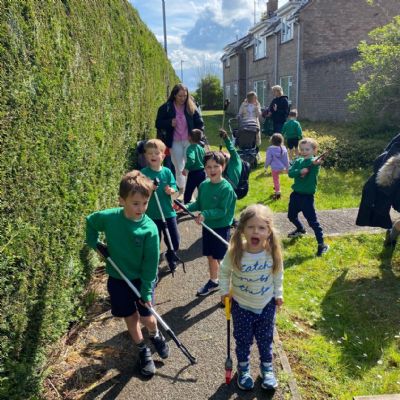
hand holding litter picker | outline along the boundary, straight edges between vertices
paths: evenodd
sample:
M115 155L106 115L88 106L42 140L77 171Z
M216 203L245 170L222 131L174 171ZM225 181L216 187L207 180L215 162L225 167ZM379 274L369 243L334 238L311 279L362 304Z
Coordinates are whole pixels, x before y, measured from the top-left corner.
M322 161L327 155L331 150L329 149L327 150L317 157L315 159L311 165L307 167L303 168L308 170L308 171L301 176L302 177L306 176L313 166L316 165L320 164Z
M233 363L231 358L230 351L230 326L231 312L230 308L231 304L231 300L230 296L226 296L225 299L225 309L227 324L227 357L225 363L225 380L226 384L230 384L232 376Z
M159 211L163 222L164 228L164 233L167 239L168 245L168 249L166 253L166 258L171 272L173 276L175 271L178 264L182 264L184 273L186 273L185 265L183 261L178 257L174 249L171 238L167 223L158 197L156 189L154 192L154 196L156 200ZM153 182L157 189L160 183L159 178L154 178Z
M229 246L229 242L228 242L217 233L211 228L207 226L204 222L201 222L201 225L217 238L224 243L227 247ZM195 215L184 206L178 199L174 200L175 204L176 204L181 208L194 219L197 219L196 215Z
M197 363L196 359L179 340L171 329L153 307L147 303L144 303L145 307L147 307L151 313L157 320L166 332L171 338L182 352L188 359L192 365ZM137 298L141 299L140 293L132 283L119 268L111 258L107 248L103 243L97 243L97 249L100 253L111 265L118 273L121 277L127 284L134 293Z

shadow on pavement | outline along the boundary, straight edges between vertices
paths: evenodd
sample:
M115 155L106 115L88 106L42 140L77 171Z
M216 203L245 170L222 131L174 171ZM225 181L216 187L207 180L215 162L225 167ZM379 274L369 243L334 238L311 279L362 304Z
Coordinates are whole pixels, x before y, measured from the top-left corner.
M255 384L253 390L249 391L244 391L238 388L236 383L237 375L236 373L232 378L232 382L228 385L224 383L220 385L220 386L214 394L207 399L210 400L225 400L229 399L240 400L269 400L274 398L275 392L274 390L267 391L261 388L261 379L259 378L255 380Z

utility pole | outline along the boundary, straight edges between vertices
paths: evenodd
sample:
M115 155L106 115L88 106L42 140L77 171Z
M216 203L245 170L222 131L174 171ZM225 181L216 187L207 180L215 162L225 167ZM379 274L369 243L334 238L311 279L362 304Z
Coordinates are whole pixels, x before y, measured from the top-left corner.
M183 64L184 60L181 59L181 83L183 83Z
M163 18L163 22L164 40L164 49L167 56L168 56L167 45L167 41L166 26L166 22L165 5L165 0L162 0L162 4Z
M256 0L254 0L254 26L256 23Z

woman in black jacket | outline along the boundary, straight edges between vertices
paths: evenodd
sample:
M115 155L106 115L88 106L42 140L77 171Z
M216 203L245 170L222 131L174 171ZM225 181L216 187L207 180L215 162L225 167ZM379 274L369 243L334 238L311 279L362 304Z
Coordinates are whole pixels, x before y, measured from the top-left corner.
M158 136L166 145L170 151L172 162L175 168L176 180L180 193L183 193L186 181L186 177L182 175L186 160L186 150L190 143L188 139L190 130L197 129L204 130L204 124L196 105L189 93L187 87L180 83L174 86L166 103L159 108L156 119L156 127L158 132Z
M271 103L267 111L266 117L271 117L273 124L273 133L281 133L283 126L287 119L289 112L289 106L288 97L283 94L283 90L281 86L276 85L271 88L273 93L274 98Z

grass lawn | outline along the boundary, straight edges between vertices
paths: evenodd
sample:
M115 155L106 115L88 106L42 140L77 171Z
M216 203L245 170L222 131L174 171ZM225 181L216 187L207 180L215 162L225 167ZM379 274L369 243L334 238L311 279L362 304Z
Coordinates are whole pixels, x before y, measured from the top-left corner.
M314 257L313 238L304 237L296 241L285 241L285 304L278 316L278 326L281 338L304 399L351 399L355 395L394 393L400 393L400 244L394 252L382 247L383 235L357 235L326 240L331 245L331 251L317 261Z
M340 171L333 169L326 169L322 168L320 173L317 193L315 198L317 210L344 208L358 207L361 195L362 187L371 171L362 170ZM237 214L249 204L260 203L268 205L275 211L287 212L287 208L293 180L286 175L281 175L281 186L282 198L278 201L273 201L271 197L273 193L273 187L272 178L269 170L268 175L265 174L263 165L265 160L265 153L266 149L269 144L268 138L263 135L261 149L261 161L257 169L253 170L250 176L250 187L248 195L244 199L237 201ZM224 144L218 135L218 131L222 124L222 111L204 111L203 116L205 123L205 132L210 144L213 149L218 149L220 144ZM309 122L304 132L305 137L307 134L307 129L318 129L326 135L327 124L319 124L313 125ZM227 129L227 117L225 123L225 129Z

